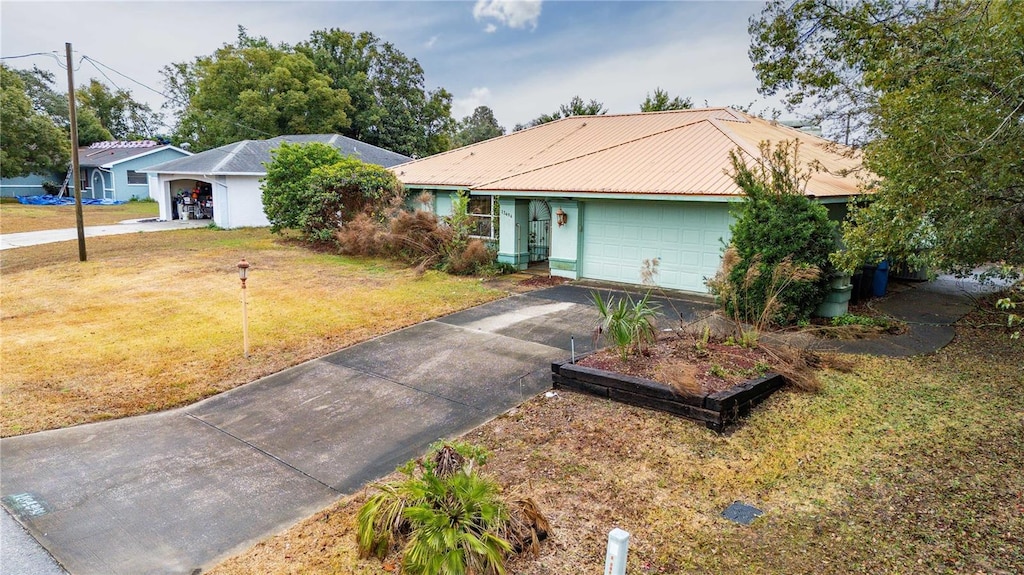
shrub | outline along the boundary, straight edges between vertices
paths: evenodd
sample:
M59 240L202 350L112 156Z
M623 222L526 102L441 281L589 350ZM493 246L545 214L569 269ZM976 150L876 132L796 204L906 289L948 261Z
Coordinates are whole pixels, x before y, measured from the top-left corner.
M600 322L595 331L595 338L603 335L618 351L622 360L626 360L631 352L644 353L656 339L655 315L659 306L649 302L650 291L641 299L634 302L628 293L624 297L617 300L610 295L606 302L596 290L591 295L600 317Z
M486 460L486 451L464 444L443 444L433 446L424 459L410 462L398 470L407 476L401 481L377 486L379 491L366 502L357 515L357 538L360 556L384 559L395 548L401 548L403 572L419 574L500 574L505 572L505 560L512 553L536 549L538 541L546 537L550 527L532 499L505 500L495 482L481 476L475 468Z
M55 182L49 181L43 181L40 185L45 193L51 195L56 195L60 193L61 186Z
M335 235L344 223L365 212L375 219L383 219L386 208L391 205L395 196L402 197L402 186L391 172L380 166L365 163L353 158L344 158L339 162L314 169L307 181L306 195L299 219L299 226L304 236L311 241L330 242L335 240Z
M285 142L271 151L272 161L266 165L267 174L262 180L262 199L265 213L271 224L271 232L278 233L284 228L299 229L303 212L308 204L310 176L315 169L342 161L343 157L336 148L327 144L316 142L305 144L292 144Z
M774 150L766 143L761 144L761 156L751 168L736 152L731 153L734 180L745 193L745 198L734 213L731 244L738 259L726 275L707 282L709 287L728 312L736 317L761 319L769 310L765 323L788 324L807 319L826 295L828 275L832 270L828 255L836 248L837 225L829 219L827 209L804 194L810 174L798 170L798 143L782 142Z

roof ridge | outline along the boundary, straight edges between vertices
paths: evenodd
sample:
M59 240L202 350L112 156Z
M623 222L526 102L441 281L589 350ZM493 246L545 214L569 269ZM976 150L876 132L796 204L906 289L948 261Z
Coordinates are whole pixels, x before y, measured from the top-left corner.
M250 140L242 140L223 158L218 163L214 165L210 172L216 172L236 156L240 150L246 146Z
M709 117L708 122L720 131L729 139L733 141L738 147L751 156L754 160L759 160L762 156L759 148L755 150L751 148L748 142L726 126L720 124L721 120L710 118ZM748 119L747 123L751 123Z
M471 187L472 188L488 186L506 179L534 172L583 158L617 148L631 144L636 142L693 126L706 121L712 121L712 118L701 118L690 122L634 138L630 140L620 142L598 149L540 166L514 174L501 177L487 182L481 183Z

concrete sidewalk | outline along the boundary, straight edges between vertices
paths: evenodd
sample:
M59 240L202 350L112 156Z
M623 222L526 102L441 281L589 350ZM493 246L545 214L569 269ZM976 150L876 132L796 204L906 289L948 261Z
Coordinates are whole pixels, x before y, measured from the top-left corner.
M138 233L143 233L207 227L213 220L201 220L141 221L136 220L114 224L95 226L88 226L84 228L85 237L92 237ZM47 230L6 234L0 234L0 250L4 250L65 241L77 240L77 228L64 228L66 229Z
M550 387L550 362L568 357L572 337L578 353L591 349L591 330L597 318L585 287L561 286L508 298L404 329L295 367L183 409L0 440L3 457L2 493L4 506L72 574L190 573L206 568L287 527L422 453L433 440L461 435ZM674 299L672 307L689 317L710 306ZM0 555L7 563L7 548Z

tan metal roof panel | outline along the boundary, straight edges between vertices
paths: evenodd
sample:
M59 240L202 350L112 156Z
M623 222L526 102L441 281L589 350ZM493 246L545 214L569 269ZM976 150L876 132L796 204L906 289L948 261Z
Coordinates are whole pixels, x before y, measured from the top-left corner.
M706 109L642 114L572 117L394 167L397 177L408 186L451 186L483 191L511 191L732 196L741 193L726 172L730 169L729 151L740 149L750 160L759 156L758 143L800 139L802 165L819 164L830 171L814 173L807 191L812 195L825 196L857 194L857 179L837 172L858 167L860 157L845 157L836 151L834 144L787 127L754 118L727 108Z

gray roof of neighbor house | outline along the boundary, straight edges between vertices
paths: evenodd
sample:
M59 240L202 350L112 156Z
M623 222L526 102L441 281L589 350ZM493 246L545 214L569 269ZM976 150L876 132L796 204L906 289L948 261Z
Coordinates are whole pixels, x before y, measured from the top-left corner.
M213 175L266 175L265 164L271 161L271 150L280 146L283 142L294 143L320 142L336 146L345 156L353 156L365 162L390 167L410 160L412 158L338 134L315 134L313 135L287 135L264 140L245 140L205 151L186 158L177 159L147 168L144 172L155 173L179 173Z
M80 167L86 168L97 167L110 168L113 164L154 153L166 149L176 150L190 156L191 153L171 145L163 145L151 140L143 140L141 141L120 141L98 142L86 147L82 147L78 149Z

